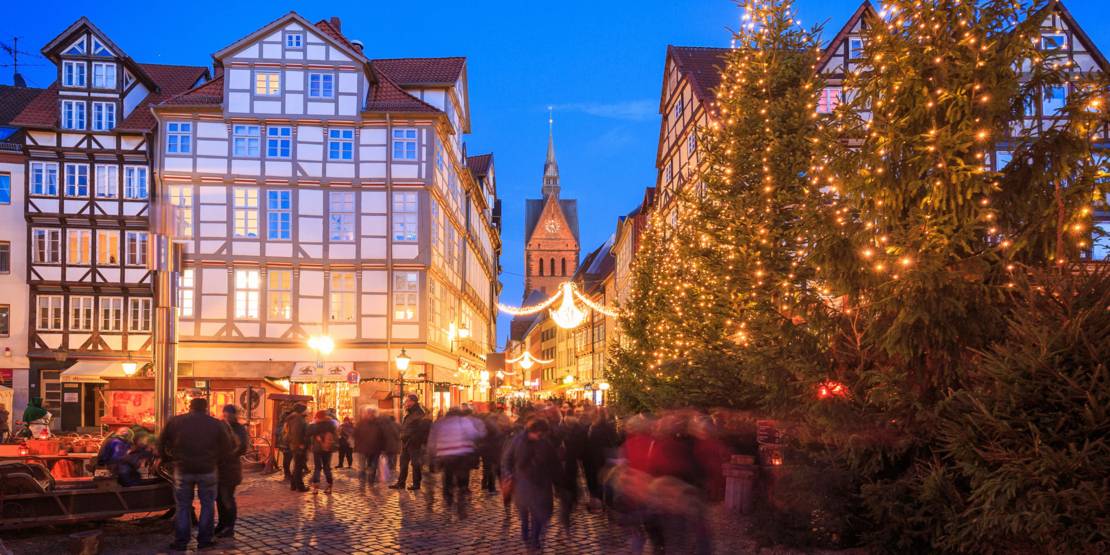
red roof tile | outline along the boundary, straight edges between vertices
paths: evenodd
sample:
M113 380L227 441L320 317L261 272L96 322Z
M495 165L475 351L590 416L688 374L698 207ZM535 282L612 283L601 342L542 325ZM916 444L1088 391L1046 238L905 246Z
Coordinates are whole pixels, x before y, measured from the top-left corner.
M440 112L440 110L406 92L384 72L378 68L376 62L370 62L371 68L378 78L370 88L365 108L369 112L428 112L433 113Z
M467 157L467 165L475 177L480 178L487 175L494 155L490 153Z
M670 53L681 72L690 79L694 91L702 102L708 102L714 100L714 92L721 82L721 71L725 66L730 49L725 48L691 47L669 46Z
M223 98L223 76L222 74L206 82L174 96L160 103L159 106L187 106L210 105L221 105Z
M462 57L448 57L444 58L417 58L377 59L372 62L389 76L395 82L403 86L424 85L439 85L450 86L457 82L465 66L466 59Z
M158 86L158 90L149 94L132 112L117 125L116 130L147 132L154 127L156 122L150 110L151 106L186 90L207 74L207 69L202 67L153 64L141 64L142 68ZM58 88L55 82L35 98L12 120L12 124L27 127L57 127L59 117Z
M150 64L141 64L143 68L151 77L158 86L158 90L149 94L116 128L120 130L137 131L147 131L154 128L156 121L150 109L154 105L188 90L200 80L208 76L208 71L205 67Z
M321 20L315 24L316 28L339 42L353 51L361 54L361 50L350 42L344 35L327 20Z
M44 90L37 88L11 86L3 85L0 88L0 125L6 125L22 112L24 108L34 100Z

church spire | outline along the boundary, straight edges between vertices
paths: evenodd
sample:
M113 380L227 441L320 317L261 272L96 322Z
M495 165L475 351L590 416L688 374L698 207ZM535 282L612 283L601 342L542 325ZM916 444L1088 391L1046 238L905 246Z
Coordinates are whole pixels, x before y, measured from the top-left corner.
M552 108L549 106L549 137L547 153L544 169L542 193L544 197L553 196L558 197L560 190L560 182L558 166L556 161L553 137L553 121Z

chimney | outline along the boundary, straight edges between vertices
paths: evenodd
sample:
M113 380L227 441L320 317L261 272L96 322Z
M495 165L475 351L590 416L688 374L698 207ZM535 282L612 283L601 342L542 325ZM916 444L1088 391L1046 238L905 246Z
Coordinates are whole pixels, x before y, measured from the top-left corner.
M340 17L332 16L329 23L337 32L341 32L341 22Z
M356 40L351 40L350 42L355 48L359 53L363 53L364 49L364 43L360 40L354 39Z

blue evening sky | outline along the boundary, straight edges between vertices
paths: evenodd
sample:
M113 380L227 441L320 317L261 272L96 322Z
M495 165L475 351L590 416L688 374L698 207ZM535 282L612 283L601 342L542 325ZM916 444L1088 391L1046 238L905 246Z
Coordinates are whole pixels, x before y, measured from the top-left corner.
M171 10L156 2L9 2L0 29L0 40L8 44L18 35L20 50L35 52L82 14L88 17L139 62L210 65L212 53L293 9L312 21L339 16L346 36L364 41L368 57L467 56L474 132L467 139L470 154L494 151L503 215L503 302L518 304L522 294L524 198L539 197L547 136L546 105L555 106L555 139L565 198L579 199L583 256L612 235L617 217L630 211L655 179L654 163L659 133L658 107L666 45L726 46L741 13L731 0L680 0L508 2L455 1L371 2L190 1L172 3ZM797 7L804 25L825 22L825 37L832 36L860 3L855 0L798 0ZM1110 52L1110 25L1103 11L1105 0L1072 0L1064 3L1104 52ZM23 56L24 72L31 86L46 87L54 78L53 70L41 56ZM501 317L498 328L502 345L508 331L508 318ZM11 83L11 68L3 67L0 83Z

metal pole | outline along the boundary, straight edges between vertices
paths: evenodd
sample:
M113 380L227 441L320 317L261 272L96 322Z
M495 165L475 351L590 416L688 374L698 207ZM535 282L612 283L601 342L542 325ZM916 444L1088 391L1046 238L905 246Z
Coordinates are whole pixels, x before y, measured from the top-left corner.
M180 265L183 254L182 246L173 243L167 234L159 233L153 235L150 244L151 255L149 259L155 275L155 294L153 356L155 400L155 427L160 430L176 412L177 368L177 301Z

